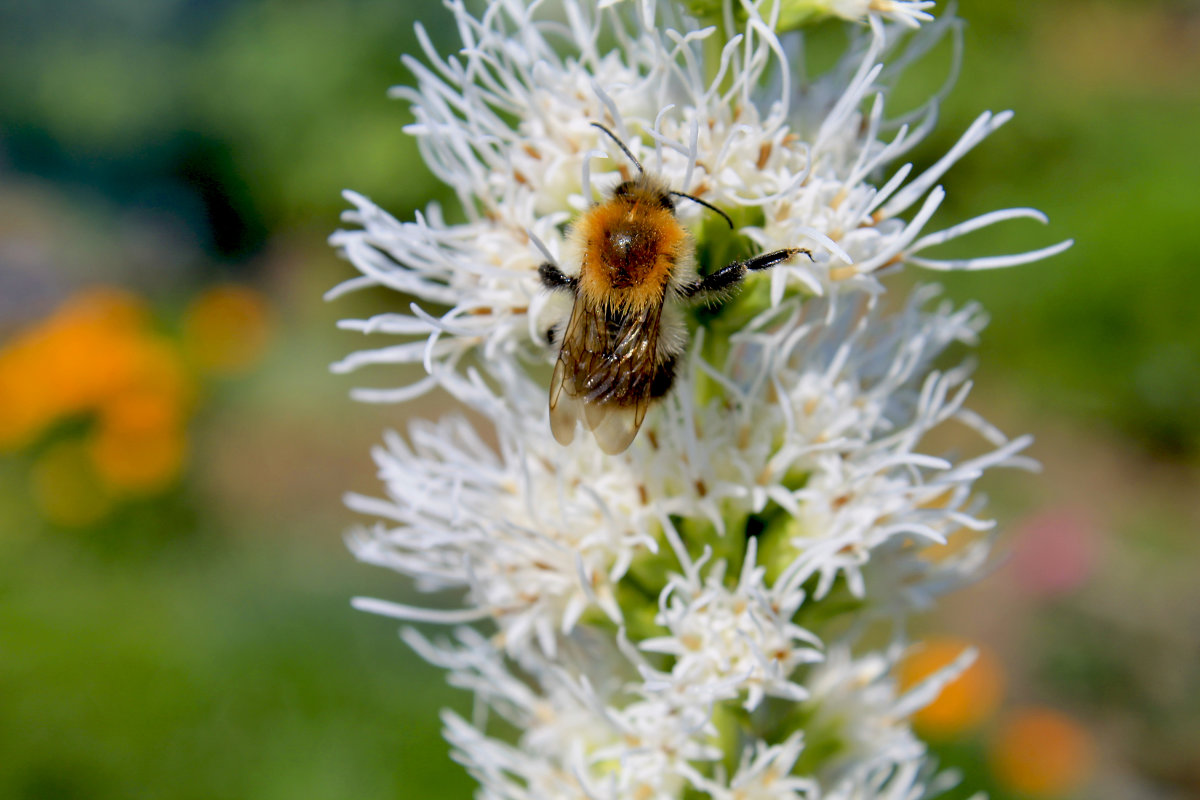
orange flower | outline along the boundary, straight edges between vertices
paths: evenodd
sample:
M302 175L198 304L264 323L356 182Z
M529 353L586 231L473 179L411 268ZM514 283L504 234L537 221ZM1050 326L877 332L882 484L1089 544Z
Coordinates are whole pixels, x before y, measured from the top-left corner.
M112 288L87 291L66 302L47 319L11 340L0 353L0 448L14 449L27 445L58 419L91 410L108 395L131 382L141 363L147 318L143 305L135 296Z
M187 448L186 436L182 430L174 428L129 431L102 427L92 437L89 449L96 471L106 484L116 490L134 493L150 493L164 489L174 481L181 473Z
M194 299L185 313L183 329L185 344L200 368L208 372L227 375L244 372L254 366L263 356L271 335L272 316L265 297L251 288L232 284L213 286Z
M28 379L30 358L22 351L7 350L0 354L0 451L15 450L27 445L47 426L54 415L51 399L47 397L44 386L40 383Z
M182 427L188 415L194 394L194 387L176 350L164 341L143 336L139 343L134 368L125 381L99 400L98 409L102 426L124 430L159 430L170 427Z
M0 354L0 448L25 446L59 420L81 414L97 414L97 420L87 442L53 447L35 466L35 493L45 516L62 524L90 524L108 511L111 492L150 492L162 489L181 473L186 445L185 428L195 390L176 347L151 331L148 311L136 296L116 289L92 289L67 301L47 319L10 341Z
M936 740L947 740L977 728L995 712L1003 693L1003 673L998 661L989 651L977 646L978 654L974 662L956 679L947 685L933 702L912 716L914 727L924 737ZM901 688L906 690L953 662L972 643L949 637L931 638L916 646L899 665L898 674Z
M100 289L86 292L68 301L34 332L39 346L39 362L34 373L46 387L47 394L60 415L78 413L91 408L116 388L127 383L138 368L140 349L147 319L143 304L133 295L114 289Z
M1043 708L1027 708L1013 713L1005 720L990 746L990 762L996 778L1012 791L1033 797L1046 798L1065 797L1082 787L1094 763L1094 744L1088 732L1077 722L1062 713Z

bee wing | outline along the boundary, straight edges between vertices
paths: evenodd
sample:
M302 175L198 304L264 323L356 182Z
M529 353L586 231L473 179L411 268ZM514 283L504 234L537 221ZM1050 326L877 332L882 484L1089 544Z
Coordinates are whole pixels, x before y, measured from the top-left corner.
M610 455L616 455L626 450L635 438L645 414L645 410L631 407L606 407L602 418L593 426L589 426L601 450Z
M561 355L555 366L551 381L549 411L551 430L557 442L565 447L574 440L576 422L583 414L583 403L572 391L563 392L567 380L566 367Z
M577 298L573 306L571 315L563 334L559 353L550 383L549 406L551 430L556 440L562 445L568 445L574 440L576 421L583 417L583 405L575 383L576 370L571 367L586 350L581 339L584 334L588 314L583 300Z
M609 454L618 454L629 447L641 427L650 404L652 382L656 367L656 357L663 305L657 303L628 318L614 333L614 341L610 342L610 354L595 377L585 410L585 420L602 450Z
M662 304L652 304L625 317L611 318L601 306L580 297L576 301L562 340L562 345L551 382L550 396L551 426L557 440L565 445L573 439L576 420L582 420L606 453L616 454L625 450L636 436L650 403L650 391L655 370Z

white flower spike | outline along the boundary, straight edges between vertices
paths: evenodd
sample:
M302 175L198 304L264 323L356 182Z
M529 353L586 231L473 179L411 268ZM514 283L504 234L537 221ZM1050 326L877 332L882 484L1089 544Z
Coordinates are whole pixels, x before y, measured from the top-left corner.
M456 191L465 222L451 224L436 205L402 223L357 194L333 243L362 273L329 294L382 285L416 299L405 311L342 323L345 328L397 337L390 345L353 354L334 366L341 373L372 364L412 364L425 374L404 387L357 391L367 402L400 402L440 388L483 421L481 428L460 416L411 424L407 437L390 433L375 454L385 497L349 496L350 508L376 520L348 537L357 557L402 572L422 592L456 592L454 608L358 598L355 607L415 624L453 626L452 640L404 628L405 641L477 699L474 720L445 715L446 736L486 798L676 798L854 800L931 797L953 780L937 770L906 719L967 664L959 662L903 695L892 677L907 618L984 570L993 533L976 482L991 467L1028 467L1028 437L1009 439L966 408L969 367L933 368L975 342L986 321L977 305L956 308L925 286L903 303L888 302L883 274L907 264L934 270L1004 267L1054 255L1071 242L1014 255L944 260L925 251L986 226L1021 218L1047 221L1032 209L1004 209L929 233L949 168L1011 117L982 114L945 156L920 173L902 159L933 127L941 91L905 120L887 119L884 102L904 66L958 27L952 16L932 17L933 3L886 0L691 2L682 7L662 2L492 1L479 18L450 0L462 48L443 58L419 28L425 60L407 59L417 84L394 92L413 106L413 134L430 169ZM748 255L798 247L812 252L750 277L718 307L680 311L681 359L673 388L650 409L632 447L609 457L587 436L563 447L551 436L546 397L557 350L548 335L570 309L547 285L571 282L581 257L570 226L633 174L635 164L703 203L680 202L674 212L703 275ZM804 74L805 21L842 17L852 32L844 57L820 76ZM928 451L928 433L957 423L979 438L972 456ZM893 643L884 653L864 647L862 634L876 623L889 626ZM505 741L488 720L495 714L518 733Z

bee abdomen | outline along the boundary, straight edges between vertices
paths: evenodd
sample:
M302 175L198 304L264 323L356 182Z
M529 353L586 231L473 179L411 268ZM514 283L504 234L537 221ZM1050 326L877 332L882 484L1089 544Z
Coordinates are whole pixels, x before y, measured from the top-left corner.
M650 398L659 399L665 396L671 390L676 376L677 356L671 355L656 366L650 387Z

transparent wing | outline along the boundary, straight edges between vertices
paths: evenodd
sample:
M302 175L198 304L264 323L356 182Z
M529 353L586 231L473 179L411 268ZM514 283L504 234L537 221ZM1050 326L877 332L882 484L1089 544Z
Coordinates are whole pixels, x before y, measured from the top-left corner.
M624 451L636 436L650 403L663 304L654 304L632 313L612 312L583 298L577 298L565 331L550 387L550 412L552 431L559 442L565 444L573 440L575 421L582 420L605 452L615 454Z
M567 377L567 371L561 353L555 367L551 381L549 407L550 424L553 435L558 443L565 446L571 443L574 439L576 423L583 415L583 404L573 391L573 385L565 392Z
M582 301L577 298L563 335L559 353L551 379L549 398L549 414L552 433L559 444L566 446L574 440L576 422L583 417L583 407L575 383L575 370L572 366L573 353L580 349L577 343L585 314Z

